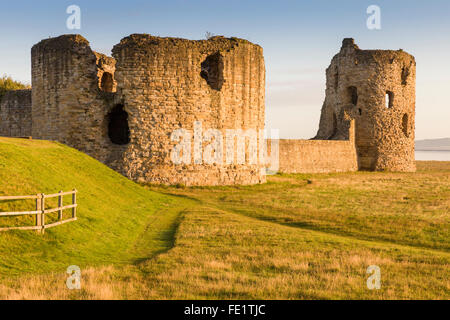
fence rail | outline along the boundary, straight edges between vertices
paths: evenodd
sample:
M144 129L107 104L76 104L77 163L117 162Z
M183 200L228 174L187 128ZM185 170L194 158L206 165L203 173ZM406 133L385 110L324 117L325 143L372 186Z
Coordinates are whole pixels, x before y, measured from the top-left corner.
M36 205L35 210L31 211L5 212L0 212L0 217L11 216L15 216L36 215L36 222L34 226L0 227L0 231L15 230L36 230L41 233L44 233L46 229L69 222L77 220L76 211L77 207L76 198L77 190L73 189L72 191L65 192L61 191L57 193L47 195L43 193L34 195L20 196L0 196L0 201L23 200L36 199ZM45 206L45 199L54 198L58 196L58 207L46 209ZM45 224L45 215L54 212L58 212L58 221L49 224ZM72 194L72 204L68 205L63 205L63 196ZM69 209L72 211L71 217L67 219L63 219L63 211Z

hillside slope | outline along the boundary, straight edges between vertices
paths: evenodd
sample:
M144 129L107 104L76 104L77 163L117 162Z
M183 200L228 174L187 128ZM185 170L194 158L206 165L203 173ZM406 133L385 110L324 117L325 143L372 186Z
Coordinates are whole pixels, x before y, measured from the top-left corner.
M182 204L179 200L150 191L129 180L90 157L76 150L54 142L18 139L0 138L0 195L29 195L39 193L55 193L60 190L68 191L74 188L78 190L77 201L79 205L77 212L78 220L46 230L45 235L40 235L33 231L12 231L0 232L0 272L2 276L27 273L45 273L51 271L64 272L69 265L85 266L90 265L131 263L142 260L171 247L171 237L176 225L176 220ZM34 210L34 204L30 201L0 201L0 211ZM1 226L21 223L33 226L34 218L30 216L17 219L0 217ZM70 196L64 199L66 205L70 202Z

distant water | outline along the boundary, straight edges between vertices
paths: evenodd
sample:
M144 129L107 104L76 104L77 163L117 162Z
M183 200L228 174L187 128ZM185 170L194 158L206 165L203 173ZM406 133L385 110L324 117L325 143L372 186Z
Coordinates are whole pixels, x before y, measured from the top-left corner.
M432 160L441 161L450 161L450 151L415 151L415 156L416 160L428 161Z

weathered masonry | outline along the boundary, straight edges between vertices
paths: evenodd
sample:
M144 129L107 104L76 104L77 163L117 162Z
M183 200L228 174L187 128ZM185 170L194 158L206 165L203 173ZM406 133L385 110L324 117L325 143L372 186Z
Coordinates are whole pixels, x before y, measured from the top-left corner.
M344 172L352 172L358 170L358 163L357 154L355 146L355 120L349 120L348 139L342 140L316 140L282 139L278 140L279 155L278 168L280 172L289 173L321 173ZM272 144L272 140L268 140L267 146L270 154Z
M414 57L401 50L396 51L388 50L360 50L352 39L344 39L341 50L333 59L326 72L327 80L325 101L323 105L319 129L315 139L337 140L348 139L348 128L350 119L355 119L356 124L355 137L359 168L365 170L415 171L414 142L415 122L415 87L416 65Z
M259 184L265 181L265 149L271 150L271 140L264 141L265 97L265 68L262 48L243 39L218 37L196 41L174 38L162 38L144 34L133 34L123 39L112 49L113 57L92 51L88 41L80 35L66 35L41 41L32 48L32 90L11 91L4 96L0 104L0 136L32 136L37 139L56 140L83 151L133 180L146 183L197 185ZM400 50L360 50L352 39L344 39L341 50L332 60L327 70L326 96L316 137L310 140L279 140L279 171L290 173L340 172L368 170L414 171L415 63L414 57ZM206 162L207 152L213 146L214 154L229 155L230 149L234 161ZM180 154L184 161L173 161L173 151L181 142L188 146ZM238 159L239 141L244 141L244 159ZM228 137L230 131L234 132L231 146L218 137ZM257 161L250 161L252 152L258 154ZM255 132L255 137L248 136L247 132Z
M31 89L26 89L22 90L7 91L0 101L0 136L19 137L31 136L31 112L32 108L31 101Z
M242 39L218 37L200 41L171 38L162 38L139 34L135 34L121 40L113 49L113 59L93 52L84 38L78 35L63 36L42 41L32 48L33 125L32 134L34 138L57 140L76 148L94 157L134 180L149 183L201 185L253 184L265 181L264 165L261 161L256 163L199 163L195 161L177 164L172 161L171 152L177 143L171 139L171 134L178 129L193 131L193 124L200 121L204 129L217 129L225 136L228 129L251 129L257 131L264 129L265 66L261 47ZM263 142L258 135L257 148L263 148Z

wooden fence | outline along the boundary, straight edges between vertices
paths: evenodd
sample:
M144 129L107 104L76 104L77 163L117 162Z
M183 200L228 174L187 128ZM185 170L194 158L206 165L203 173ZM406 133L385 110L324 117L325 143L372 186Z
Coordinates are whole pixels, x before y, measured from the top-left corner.
M69 222L77 220L76 211L77 206L76 199L77 190L75 189L68 192L61 192L47 195L43 193L27 196L0 196L0 201L5 200L19 200L36 199L36 206L34 211L4 212L0 212L0 217L20 216L29 215L36 215L36 222L34 226L1 227L0 231L15 230L36 230L42 234L46 229ZM49 209L45 209L45 199L54 198L58 196L58 207ZM45 215L54 212L58 212L58 221L49 224L45 224ZM72 195L72 204L63 206L63 195ZM63 210L72 209L71 218L63 220Z

